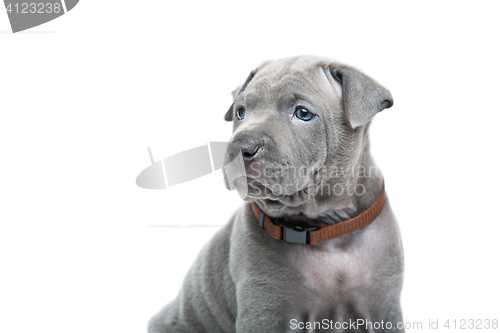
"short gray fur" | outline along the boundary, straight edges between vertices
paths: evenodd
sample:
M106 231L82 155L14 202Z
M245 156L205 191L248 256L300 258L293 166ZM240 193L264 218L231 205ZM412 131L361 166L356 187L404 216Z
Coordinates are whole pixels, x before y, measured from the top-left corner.
M245 203L204 248L187 275L178 296L149 321L149 333L202 332L301 332L292 329L291 320L314 322L323 320L346 321L362 318L374 322L391 322L394 326L403 320L400 299L403 277L403 251L398 225L387 200L379 216L367 226L353 233L315 245L289 244L272 238L267 231L260 228L249 203ZM369 121L377 112L392 105L390 93L375 81L352 67L319 57L302 56L266 62L255 70L255 75L243 92L236 91L234 105L225 117L233 121L233 133L227 155L228 162L237 150L255 152L247 161L246 171L250 187L247 200L256 202L267 215L280 218L282 225L322 226L354 217L372 205L382 191L383 179L370 154L368 136ZM347 186L351 183L364 186L365 192L361 195L321 193L318 189L331 185ZM251 168L256 165L271 169L285 166L290 170L301 167L308 171L302 176L288 171L279 175L264 175ZM321 167L362 168L373 171L370 177L356 172L338 175L320 173ZM310 123L293 118L293 113L299 103L317 115ZM242 105L247 111L244 120L238 120L233 112ZM281 185L284 189L273 191L273 185ZM394 329L389 332L403 332L403 329ZM335 332L353 331L348 329Z

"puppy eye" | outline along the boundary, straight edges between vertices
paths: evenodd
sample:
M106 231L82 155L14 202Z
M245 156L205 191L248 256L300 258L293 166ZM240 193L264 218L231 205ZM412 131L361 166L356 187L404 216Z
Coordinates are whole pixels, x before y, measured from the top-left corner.
M310 121L315 118L315 115L311 112L304 108L301 107L297 108L293 116L303 121Z
M244 107L239 107L236 112L236 114L239 120L241 120L245 117L246 113L246 111Z

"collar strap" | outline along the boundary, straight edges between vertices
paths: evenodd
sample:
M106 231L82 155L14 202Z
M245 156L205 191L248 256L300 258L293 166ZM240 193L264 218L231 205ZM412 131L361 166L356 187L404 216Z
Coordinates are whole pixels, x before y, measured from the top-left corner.
M384 184L381 194L372 206L357 216L348 220L320 227L314 227L306 228L298 226L291 227L279 225L263 212L260 209L255 202L251 203L253 214L259 222L260 227L264 229L274 238L278 240L282 240L288 243L305 244L316 245L322 242L357 231L370 223L380 214L385 202L385 186Z

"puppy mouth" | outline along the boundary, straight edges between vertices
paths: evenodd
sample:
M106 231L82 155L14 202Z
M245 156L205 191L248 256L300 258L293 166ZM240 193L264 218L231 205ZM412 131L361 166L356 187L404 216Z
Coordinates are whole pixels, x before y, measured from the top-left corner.
M241 193L245 193L246 195L244 199L246 201L255 201L255 198L259 200L270 210L280 210L286 207L297 207L302 205L309 200L310 186L304 186L299 190L290 194L286 194L276 193L270 188L257 179L249 177L240 177L235 182L237 190Z
M283 203L282 202L270 199L261 199L260 201L263 203L267 210L274 211L279 211L282 209L286 207L287 206Z

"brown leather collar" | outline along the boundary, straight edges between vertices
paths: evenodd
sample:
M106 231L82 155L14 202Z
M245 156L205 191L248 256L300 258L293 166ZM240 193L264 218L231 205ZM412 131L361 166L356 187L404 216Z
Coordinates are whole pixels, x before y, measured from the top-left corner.
M297 226L291 227L285 227L278 224L260 210L255 202L251 203L253 212L261 227L267 231L273 238L284 241L289 243L306 244L316 245L324 241L348 234L360 229L372 222L380 214L385 202L385 186L383 186L381 194L373 205L359 215L348 220L325 226L319 227L305 228Z

